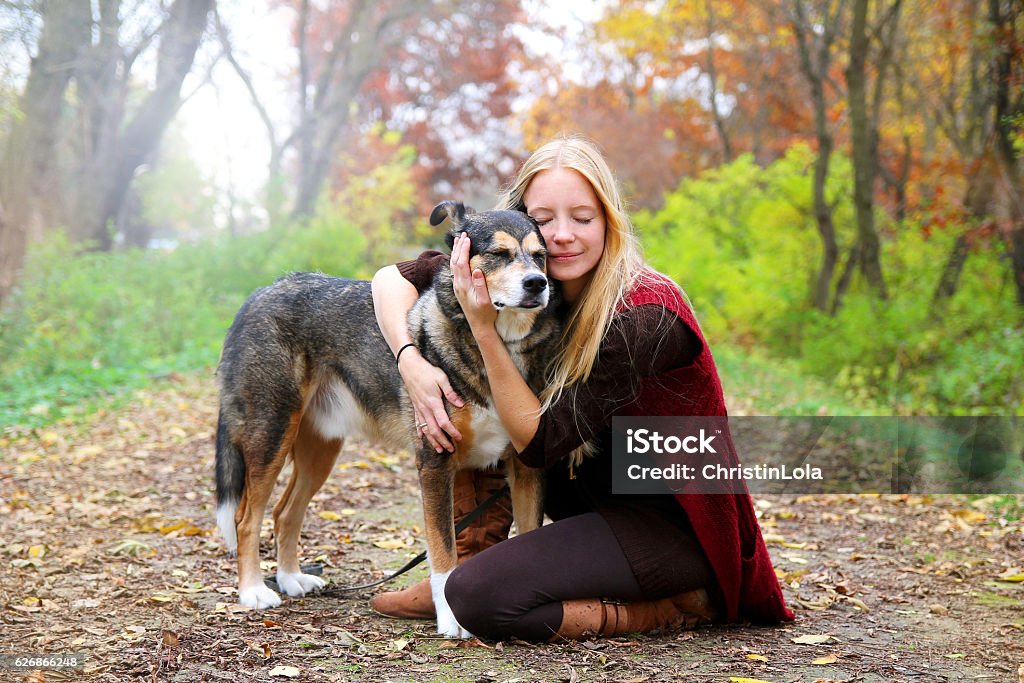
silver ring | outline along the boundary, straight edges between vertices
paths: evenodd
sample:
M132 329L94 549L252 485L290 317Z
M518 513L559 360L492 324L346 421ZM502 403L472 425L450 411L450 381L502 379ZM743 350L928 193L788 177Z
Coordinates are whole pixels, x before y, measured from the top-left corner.
M424 430L428 425L427 421L417 425L417 429L420 430Z

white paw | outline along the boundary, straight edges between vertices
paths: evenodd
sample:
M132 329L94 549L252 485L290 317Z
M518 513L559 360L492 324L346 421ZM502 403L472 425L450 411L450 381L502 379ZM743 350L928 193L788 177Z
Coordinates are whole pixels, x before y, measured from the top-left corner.
M312 591L320 590L326 586L326 582L317 576L306 574L300 572L290 573L278 571L276 577L277 584L283 593L292 597L300 597Z
M431 574L431 581L432 596L437 616L437 632L445 637L454 638L473 638L472 634L460 625L450 607L444 594L444 588L451 571L441 574Z
M281 604L281 599L279 595L261 582L260 584L240 589L239 594L239 602L243 605L255 609L265 609L277 607Z

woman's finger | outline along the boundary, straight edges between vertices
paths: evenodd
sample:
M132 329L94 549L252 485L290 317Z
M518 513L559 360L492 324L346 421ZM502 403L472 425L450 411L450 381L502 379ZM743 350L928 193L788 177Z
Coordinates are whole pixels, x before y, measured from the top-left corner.
M455 450L444 425L451 424L442 401L438 398L432 401L422 411L425 418L421 421L427 425L423 430L426 435L431 446L438 452Z
M457 407L464 407L464 400L455 392L448 381L447 376L446 375L439 386L447 399L451 403ZM457 438L461 438L461 434L457 436L453 434Z
M472 272L472 284L475 300L479 306L491 303L484 275L482 271L478 269Z

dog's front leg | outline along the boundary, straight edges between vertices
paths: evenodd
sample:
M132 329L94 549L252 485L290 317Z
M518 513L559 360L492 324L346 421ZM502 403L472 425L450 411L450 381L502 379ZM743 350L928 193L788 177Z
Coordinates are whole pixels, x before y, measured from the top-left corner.
M457 564L453 515L453 500L454 462L449 454L438 454L428 449L421 449L417 458L429 562L431 570L431 591L436 612L438 633L452 638L468 638L472 635L458 623L444 595L445 583Z

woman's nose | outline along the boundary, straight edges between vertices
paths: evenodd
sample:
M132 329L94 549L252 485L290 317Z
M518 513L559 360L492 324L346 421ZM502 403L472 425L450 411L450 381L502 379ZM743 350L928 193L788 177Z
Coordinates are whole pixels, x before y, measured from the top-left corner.
M559 220L553 220L552 223L553 227L552 230L551 239L557 243L563 243L571 241L574 239L574 234L567 221Z

